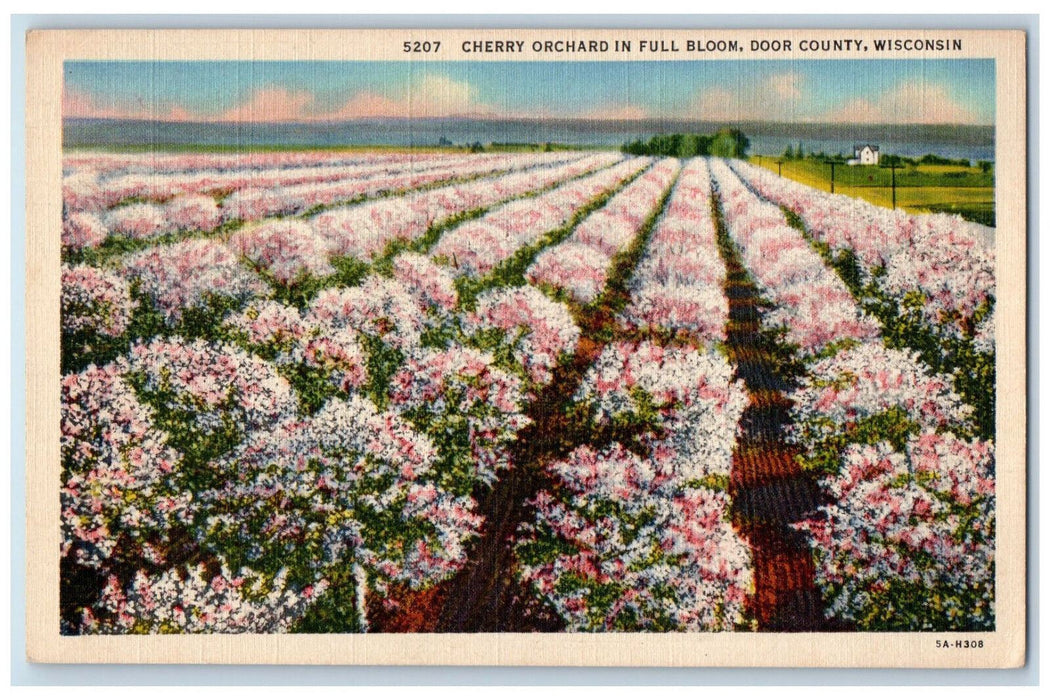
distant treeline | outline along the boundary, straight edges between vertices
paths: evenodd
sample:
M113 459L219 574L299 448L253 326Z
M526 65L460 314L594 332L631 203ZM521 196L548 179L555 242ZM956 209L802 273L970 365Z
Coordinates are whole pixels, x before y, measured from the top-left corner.
M880 157L880 164L887 165L941 165L971 167L973 164L970 159L962 158L953 159L931 154L927 154L918 158L913 158L887 154ZM992 168L992 161L978 160L975 165L985 172L989 172Z
M536 151L548 152L588 149L597 148L593 146L570 144L554 142L503 142L493 141L481 150L487 151L502 152L520 152Z
M963 158L949 158L930 153L924 155L920 157L909 157L883 153L879 156L879 165L884 166L896 165L901 166L937 165L970 167L974 165L980 168L982 172L988 173L993 169L993 162L979 159L975 164L969 159ZM801 143L795 148L789 145L781 156L783 161L812 160L841 163L845 163L853 157L841 153L833 154L827 154L823 151L815 151L805 152Z
M746 135L738 129L724 128L711 135L692 133L658 134L651 137L648 141L638 140L626 143L622 147L623 152L633 155L646 155L674 157L714 156L719 157L742 158L746 157L750 142Z

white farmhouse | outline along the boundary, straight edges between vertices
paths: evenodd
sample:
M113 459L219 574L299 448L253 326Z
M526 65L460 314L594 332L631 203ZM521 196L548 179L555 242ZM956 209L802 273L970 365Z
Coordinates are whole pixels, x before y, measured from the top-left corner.
M878 146L869 144L859 145L854 147L854 158L847 161L847 165L878 165L880 154Z

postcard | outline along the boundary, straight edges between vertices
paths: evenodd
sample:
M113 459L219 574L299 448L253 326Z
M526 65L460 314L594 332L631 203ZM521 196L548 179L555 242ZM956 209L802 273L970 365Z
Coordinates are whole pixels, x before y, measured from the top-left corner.
M27 650L33 662L1000 668L1025 660L1026 38L1022 31L393 29L387 30L111 30L30 32L27 61Z

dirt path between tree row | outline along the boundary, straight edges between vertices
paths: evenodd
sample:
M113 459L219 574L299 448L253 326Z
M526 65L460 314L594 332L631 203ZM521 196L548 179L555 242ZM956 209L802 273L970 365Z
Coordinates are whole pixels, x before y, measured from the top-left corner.
M374 601L368 614L378 632L516 632L561 630L564 624L514 577L514 548L519 526L534 516L529 502L551 482L544 468L585 442L597 446L614 439L630 442L630 436L593 435L567 418L564 409L611 336L618 334L615 317L629 300L628 282L645 249L656 216L619 259L603 296L592 308L574 310L583 333L572 361L557 368L552 381L529 407L530 426L519 435L513 454L515 467L479 498L479 512L485 516L486 527L472 546L467 565L448 582L423 592L392 591L392 598L401 602L398 611L384 611L379 601ZM811 554L803 538L788 527L820 504L820 493L812 476L804 473L794 458L798 450L784 439L791 404L787 396L797 371L788 350L760 326L765 307L725 228L715 194L712 199L719 246L727 270L726 293L730 307L726 350L751 399L743 414L730 479L734 525L751 545L756 589L749 606L761 631L825 631L833 628L823 615L823 604L815 583Z
M789 351L770 333L762 329L761 322L766 307L753 280L743 266L738 251L726 229L716 195L711 199L719 246L727 271L725 290L729 305L726 343L729 360L737 367L737 376L745 382L750 401L743 414L730 477L730 491L734 525L751 545L756 589L750 606L761 631L807 631L828 630L820 594L814 583L815 572L810 550L803 538L788 526L819 505L821 496L813 477L804 473L794 458L799 450L784 439L791 403L787 396L796 372Z
M673 189L672 182L654 213L642 228L629 248L615 257L604 293L593 305L572 309L582 334L572 361L558 367L550 384L546 386L527 411L533 423L520 433L513 450L514 468L500 479L479 506L486 519L484 531L474 547L468 564L446 587L447 592L435 632L556 631L563 628L562 620L548 610L515 576L514 547L519 526L534 517L530 501L550 483L545 466L565 457L580 444L599 445L621 436L595 435L568 416L565 409L578 388L586 372L600 356L618 314L629 301L628 283L647 246L654 224L662 214Z

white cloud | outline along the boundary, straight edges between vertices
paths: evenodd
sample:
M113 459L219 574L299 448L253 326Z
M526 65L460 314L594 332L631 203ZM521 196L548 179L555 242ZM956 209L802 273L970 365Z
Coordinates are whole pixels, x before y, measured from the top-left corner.
M63 116L68 117L115 119L134 119L168 121L189 121L194 116L178 105L149 103L140 100L133 103L108 103L89 93L75 90L64 90L63 95Z
M742 83L734 86L716 86L703 91L693 99L690 113L682 116L707 121L794 121L799 119L804 93L804 79L799 73L786 72L769 76L757 84Z
M510 112L482 102L474 85L437 73L424 73L390 91L358 91L337 107L322 107L313 92L274 86L259 89L231 108L214 112L192 111L176 104L138 102L126 104L109 102L92 94L73 90L64 93L63 112L66 117L132 118L173 121L272 122L318 122L383 117L430 117L475 116L501 118L577 118L603 120L632 120L658 116L641 105L628 102L599 103L570 113L555 113L540 105L525 112ZM915 82L903 83L878 94L850 99L821 114L805 106L812 98L802 74L786 70L759 80L713 86L694 95L686 110L664 116L723 122L754 121L864 123L975 124L979 118L975 110L953 99L946 86L937 83Z
M214 120L225 122L276 122L293 121L301 119L307 114L314 101L313 95L305 91L292 91L281 88L267 88L258 90L251 95L248 100L218 115Z
M802 76L797 73L785 73L772 76L766 81L766 87L781 100L798 102L802 96Z
M354 94L343 104L333 109L319 108L315 95L305 90L292 90L281 87L267 87L256 90L243 101L221 112L194 112L166 105L105 105L89 93L67 92L63 97L63 116L77 117L162 119L172 121L262 122L317 122L379 117L442 117L464 115L494 115L493 108L478 102L476 87L465 81L456 81L440 74L424 74L401 90L400 94L387 94L371 91L362 91Z
M904 83L872 98L856 98L821 116L820 121L855 123L913 123L936 124L977 124L977 113L953 99L944 85L922 83Z
M428 74L413 83L405 104L407 116L420 117L437 117L484 113L492 110L476 101L476 88L466 81L456 81L442 75Z

